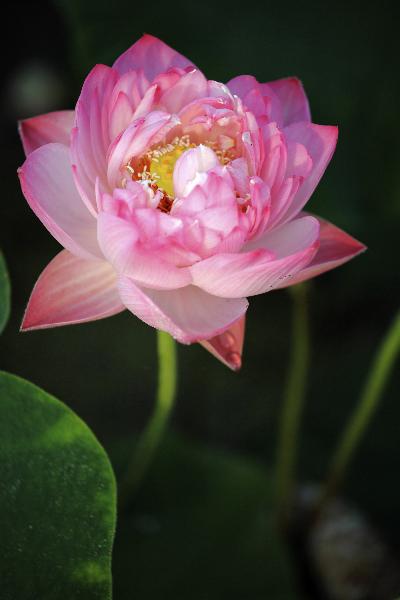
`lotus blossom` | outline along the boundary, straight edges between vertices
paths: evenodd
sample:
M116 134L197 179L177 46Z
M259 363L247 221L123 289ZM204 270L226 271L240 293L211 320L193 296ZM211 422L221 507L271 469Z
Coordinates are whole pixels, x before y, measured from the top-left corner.
M36 283L22 323L23 331L102 319L127 309L147 324L169 333L181 343L200 342L233 370L240 367L248 297L301 282L344 263L364 249L363 245L330 223L302 211L318 183L334 151L337 138L337 127L312 124L307 99L300 81L294 77L262 84L250 75L238 76L225 84L207 79L190 61L156 38L146 34L110 66L96 65L87 76L74 111L55 112L21 121L20 132L27 159L18 171L23 192L32 210L64 248L47 266Z

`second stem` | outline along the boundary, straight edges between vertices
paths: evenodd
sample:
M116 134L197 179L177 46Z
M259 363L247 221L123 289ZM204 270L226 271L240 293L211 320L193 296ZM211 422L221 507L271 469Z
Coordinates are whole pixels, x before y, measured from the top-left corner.
M281 418L280 432L278 444L277 473L277 497L279 522L283 528L287 527L290 509L293 499L295 483L295 472L299 430L304 401L309 358L309 343L307 297L307 284L300 284L290 289L293 300L293 328L291 348L291 354Z

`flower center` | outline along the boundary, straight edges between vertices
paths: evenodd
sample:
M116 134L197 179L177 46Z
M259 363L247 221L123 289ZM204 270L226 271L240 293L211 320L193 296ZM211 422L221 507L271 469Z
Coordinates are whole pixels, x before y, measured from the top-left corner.
M147 155L149 162L149 166L150 180L156 184L159 189L163 191L171 197L174 197L173 177L173 173L176 162L181 155L190 148L194 148L195 144L191 143L188 135L179 138L175 138L172 143L163 146L150 151Z
M196 144L191 143L188 135L174 138L171 143L151 149L144 155L138 158L133 158L126 167L133 180L146 182L155 190L159 190L173 199L174 195L173 180L173 173L176 162L183 153L190 148L196 147Z
M191 142L189 135L184 135L180 137L176 137L169 143L150 150L139 158L135 157L125 166L133 180L147 182L154 192L161 192L161 198L157 208L164 212L170 212L171 207L174 200L174 195L173 174L175 165L179 157L190 148L194 148L198 145ZM221 149L220 145L212 141L202 142L207 146L214 150L221 164L225 165L235 158L234 141L229 138L229 143L225 142L228 138L225 138L224 143L225 148Z

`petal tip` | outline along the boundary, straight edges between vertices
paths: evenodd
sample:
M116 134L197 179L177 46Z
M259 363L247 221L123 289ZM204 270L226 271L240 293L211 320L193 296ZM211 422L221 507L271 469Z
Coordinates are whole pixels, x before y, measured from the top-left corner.
M353 240L355 241L354 248L354 256L356 256L363 253L368 250L368 246L361 242L355 239Z
M29 328L25 326L24 321L23 321L20 326L19 329L19 333L24 333L28 331L29 329Z
M226 361L228 365L234 372L238 372L241 369L242 365L242 355L237 352L230 352L225 358Z
M29 303L24 313L23 319L19 328L19 332L21 333L25 333L33 330L43 328L43 325L37 324L35 324L34 320L31 319L29 315Z
M201 341L201 345L234 372L238 372L242 366L242 356L245 328L245 316L243 316L226 330L210 339Z
M34 298L32 293L31 297L28 302L24 314L19 330L20 333L25 333L36 330L50 328L55 326L54 324L43 321L37 311L37 307L35 305Z

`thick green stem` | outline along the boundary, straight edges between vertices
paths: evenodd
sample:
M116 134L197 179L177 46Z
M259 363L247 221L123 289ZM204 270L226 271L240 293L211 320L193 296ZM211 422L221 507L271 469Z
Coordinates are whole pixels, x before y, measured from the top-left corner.
M138 440L133 457L121 481L119 499L120 508L127 505L141 483L163 437L176 396L177 374L177 367L176 344L170 335L161 331L157 331L157 343L159 367L158 386L154 411L145 429Z
M292 503L295 484L295 476L296 458L298 443L298 436L305 395L309 358L309 332L307 302L307 284L301 284L289 289L293 298L293 328L291 348L291 354L284 397L281 419L277 458L277 498L278 514L280 523L284 528L288 522L290 508Z
M342 482L364 435L377 409L382 398L383 392L400 349L400 311L399 311L381 344L378 350L358 404L352 415L334 454L331 465L326 485L323 491L320 503L321 506L329 497L335 494L339 486Z

